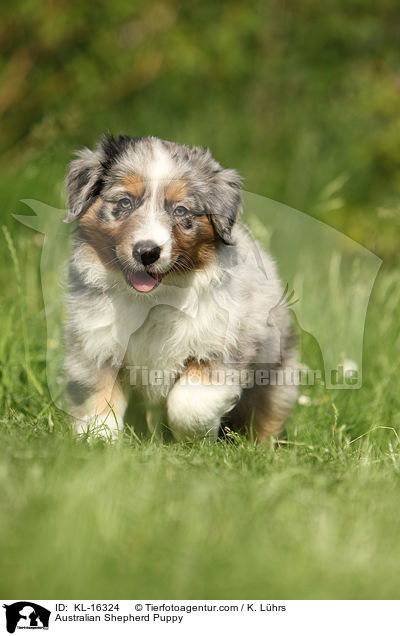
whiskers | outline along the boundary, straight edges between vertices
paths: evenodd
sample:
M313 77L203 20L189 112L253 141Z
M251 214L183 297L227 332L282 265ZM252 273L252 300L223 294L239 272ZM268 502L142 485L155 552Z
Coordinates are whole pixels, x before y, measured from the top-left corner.
M105 266L111 266L115 264L119 266L121 263L119 258L115 255L113 258L105 262L104 263Z
M185 250L181 250L177 258L170 271L176 273L180 272L181 273L185 273L199 271L194 260L190 253Z

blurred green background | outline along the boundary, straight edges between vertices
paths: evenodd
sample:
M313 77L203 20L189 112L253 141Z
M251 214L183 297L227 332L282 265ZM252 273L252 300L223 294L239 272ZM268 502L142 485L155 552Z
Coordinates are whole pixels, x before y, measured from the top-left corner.
M280 201L314 215L351 236L388 261L397 259L399 219L400 171L400 4L395 0L329 0L323 3L313 0L259 1L240 2L203 0L185 3L174 0L96 2L19 0L3 2L0 9L0 117L1 181L14 182L16 195L38 198L53 206L64 202L60 186L67 161L76 147L93 144L103 131L136 135L154 135L180 142L209 146L223 164L236 168L245 178L245 189Z

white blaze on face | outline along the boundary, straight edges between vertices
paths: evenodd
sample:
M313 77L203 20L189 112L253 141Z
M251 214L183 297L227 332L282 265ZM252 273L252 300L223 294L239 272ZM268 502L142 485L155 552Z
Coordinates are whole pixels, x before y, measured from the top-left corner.
M165 212L160 208L160 204L165 186L172 177L174 172L174 164L170 156L167 151L158 140L153 147L153 157L146 170L144 177L149 196L144 205L146 212L146 217L140 229L135 232L134 241L152 241L162 248L160 257L156 265L167 265L170 263L172 243L170 231Z

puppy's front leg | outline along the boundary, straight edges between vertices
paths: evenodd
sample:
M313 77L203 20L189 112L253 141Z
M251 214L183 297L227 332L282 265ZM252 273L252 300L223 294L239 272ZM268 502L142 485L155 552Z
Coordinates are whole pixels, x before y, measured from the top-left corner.
M117 377L118 373L115 369L109 368L96 369L85 381L80 373L80 380L76 379L77 368L75 364L75 375L70 373L67 385L67 391L71 412L74 418L74 429L77 434L86 435L90 438L97 437L102 437L108 440L115 440L123 427L123 419L127 404L127 400Z
M240 385L226 383L222 368L218 374L218 369L207 364L191 362L172 388L167 399L167 408L169 425L175 438L179 440L191 440L208 436L212 440L217 439L221 417L232 409L240 397L241 389Z

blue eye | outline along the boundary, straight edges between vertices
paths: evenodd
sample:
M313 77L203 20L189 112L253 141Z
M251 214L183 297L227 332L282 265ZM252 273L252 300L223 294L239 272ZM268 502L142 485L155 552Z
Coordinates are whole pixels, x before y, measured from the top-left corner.
M124 198L123 198L118 201L118 205L121 209L125 210L129 210L132 208L132 204L131 200L127 197L126 197Z
M178 206L174 211L174 216L181 217L183 217L188 214L188 210L183 206Z

